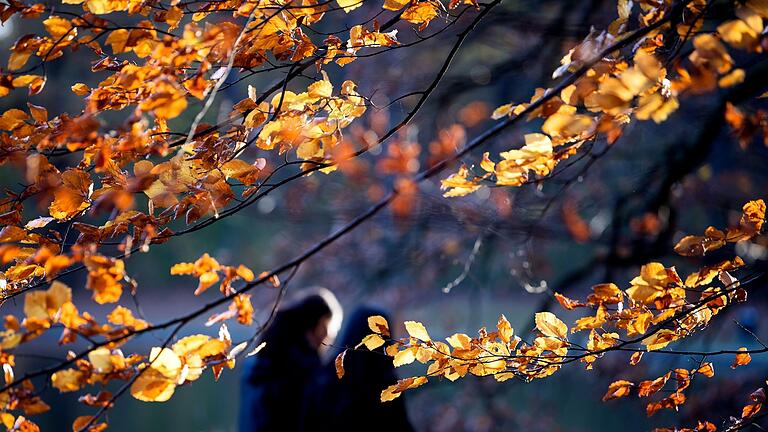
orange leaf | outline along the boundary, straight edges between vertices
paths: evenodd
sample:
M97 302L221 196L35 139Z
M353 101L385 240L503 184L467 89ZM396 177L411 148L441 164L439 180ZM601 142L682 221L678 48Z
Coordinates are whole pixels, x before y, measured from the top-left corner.
M750 354L745 352L748 348L742 347L737 350L742 352L736 354L734 361L731 366L732 370L736 368L743 365L747 365L751 360Z
M610 384L607 391L601 400L606 401L628 396L631 388L634 384L632 382L624 380L618 380Z
M337 356L334 363L337 376L340 380L343 377L345 372L343 363L347 350L344 350Z

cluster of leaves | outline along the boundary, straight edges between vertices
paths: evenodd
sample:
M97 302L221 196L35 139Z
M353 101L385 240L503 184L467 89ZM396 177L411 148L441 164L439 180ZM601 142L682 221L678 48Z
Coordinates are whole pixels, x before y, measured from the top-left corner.
M745 70L734 67L734 61L726 47L759 55L765 48L763 19L768 18L768 8L763 1L751 0L737 6L735 19L722 22L713 33L699 34L693 38L693 49L686 60L670 71L662 61L660 55L672 34L685 39L701 30L703 23L701 16L709 3L703 0L684 2L686 19L672 24L666 2L637 2L640 10L636 16L643 36L634 40L632 60L620 50L623 41L630 39L639 30L629 31L634 1L620 1L618 5L619 16L606 31L592 33L561 60L562 65L552 75L557 78L569 70L582 75L577 81L557 89L537 89L529 103L502 105L493 112L494 119L526 116L528 120L543 119L540 133L526 134L524 147L500 153L501 161L494 163L487 152L479 164L484 174L478 175L465 166L441 182L446 196L463 196L474 192L488 182L501 186L519 186L531 180L531 175L548 176L557 164L575 154L585 141L594 139L598 135L605 136L609 144L615 142L632 119L664 122L679 106L679 98L687 94L697 94L734 86L745 81ZM750 120L736 114L732 108L731 123L737 130ZM758 130L752 126L744 135L745 140Z
M686 338L709 325L713 317L729 305L747 301L746 287L731 273L745 265L738 256L715 265L703 267L682 279L674 268L655 262L642 266L640 274L629 282L629 287L623 290L611 282L592 286L592 293L583 301L572 299L557 293L553 295L566 311L580 308L593 309L594 313L577 319L570 328L552 312L540 312L535 315L536 334L532 341L515 334L508 320L502 314L493 332L483 327L474 338L461 332L446 338L447 343L432 339L422 323L411 321L404 322L409 338L389 339L389 327L382 317L371 317L369 322L372 332L360 344L374 350L389 341L386 351L396 367L417 361L428 365L425 375L407 378L381 392L381 401L392 400L404 391L425 384L429 378L444 378L453 381L468 375L494 377L498 382L516 378L526 381L548 377L569 363L580 361L588 370L607 353L618 351L634 351L629 362L633 366L639 363L645 353L662 350L671 343ZM685 392L695 375L714 376L713 364L703 361L693 370L675 369L660 377L635 384L626 380L615 380L608 388L603 401L629 396L636 387L638 396L649 397L663 390L674 374L675 387L670 395L646 405L649 417L661 409L675 409L686 401ZM731 237L747 241L760 234L765 218L766 205L762 199L745 203L739 226L727 229ZM733 368L749 363L751 357L745 347L734 352ZM688 236L679 241L678 248L688 252L694 238L700 243L709 243L708 237L692 237ZM750 418L761 408L754 404L741 418ZM589 332L578 340L568 334ZM339 359L336 367L343 371L343 359ZM709 430L710 422L698 430ZM719 231L709 227L708 232Z
M7 68L0 73L0 98L25 88L29 97L43 92L48 80L45 63L64 60L79 61L82 52L93 55L90 71L99 84L72 83L71 92L84 101L82 113L50 115L47 108L29 103L0 114L0 163L20 168L25 184L20 193L9 190L0 203L0 294L4 299L24 295L24 317L6 316L0 347L6 384L0 391L1 421L11 430L37 430L29 417L49 410L31 379L42 375L60 392L78 392L91 385L102 388L97 394L82 394L79 402L99 409L96 415L77 418L73 430L101 430L107 427L99 418L125 390L141 401L168 401L177 386L197 380L208 366L217 379L223 368L230 368L253 339L234 345L223 323L218 338L198 333L172 342L182 326L214 307L207 305L185 317L153 325L119 304L101 321L73 304L71 289L55 279L81 269L88 272L86 286L96 304L120 303L127 288L133 293L138 285L126 272L125 260L175 236L194 231L251 204L270 190L264 187L279 169L297 164L302 170L294 179L318 169L329 174L342 162L366 151L343 142L345 128L365 113L368 105L351 80L334 86L324 69L348 65L373 49L399 48L396 29L385 33L375 19L318 40L304 32L336 9L331 2L293 1L160 2L155 0L65 0L61 8L12 0L0 6L0 21L40 22L45 33L24 35L10 47ZM241 325L253 325L251 295L235 289L234 284L245 283L246 289L266 280L280 287L276 272L257 277L247 266L227 267L205 253L198 261L173 265L171 275L191 275L200 280L194 295L199 295L218 282L222 296L215 305L228 303L230 307L209 317L207 326L234 319ZM40 372L14 377L15 349L54 329L61 329L59 344L65 347L83 339L89 347ZM251 86L218 126L200 122L230 73L280 72L284 68L290 72L277 86L261 91ZM382 8L396 13L388 28L399 22L424 30L432 20L461 5L460 1L385 1ZM123 352L126 343L137 335L176 326L167 342L145 354ZM302 92L287 91L288 82L313 64L320 76ZM184 118L196 100L204 105L187 133L174 132L168 122ZM296 160L277 167L248 149L257 149L277 156L295 156ZM28 199L36 199L47 211L32 220L25 220ZM106 111L128 112L122 125L107 130ZM335 2L347 14L363 4L357 0ZM113 394L107 388L114 381L125 381L125 388ZM169 228L177 220L190 227L178 233ZM108 214L101 224L92 221ZM78 237L67 239L71 229ZM113 257L114 246L122 253ZM473 10L479 5L466 1Z

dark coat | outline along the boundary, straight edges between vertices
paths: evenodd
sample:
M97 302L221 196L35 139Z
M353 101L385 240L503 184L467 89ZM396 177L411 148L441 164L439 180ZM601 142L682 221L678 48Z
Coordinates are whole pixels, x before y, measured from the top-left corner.
M280 431L291 432L300 430L300 415L303 404L303 398L309 385L321 367L321 361L317 350L311 347L304 333L306 325L299 323L294 311L285 311L278 314L273 324L262 339L267 345L246 365L241 384L241 403L239 417L239 432L263 432Z
M398 381L391 358L385 355L382 348L373 352L350 350L346 353L344 361L345 373L341 380L337 377L333 361L335 357L331 358L331 363L322 368L306 396L301 429L309 431L332 431L337 432L350 430L411 432L413 428L408 419L403 396L390 402L380 402L381 391ZM383 315L382 311L371 308L360 308L350 316L339 341L336 355L347 347L354 348L369 332L367 318L373 315Z

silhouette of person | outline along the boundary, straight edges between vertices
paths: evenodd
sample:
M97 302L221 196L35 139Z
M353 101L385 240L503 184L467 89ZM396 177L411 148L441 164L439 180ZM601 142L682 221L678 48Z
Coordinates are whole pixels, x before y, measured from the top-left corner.
M273 322L264 333L261 339L266 345L246 368L241 384L241 402L238 427L241 432L298 431L302 400L308 385L322 365L320 356L322 348L333 341L341 319L341 309L334 295L326 289L317 287L288 307L277 312Z
M366 335L371 333L367 321L368 317L376 315L387 317L384 311L371 307L361 306L349 317L342 331L338 348L330 363L320 370L317 377L308 391L304 406L301 429L315 431L340 431L351 430L408 432L413 430L407 415L405 404L402 396L390 402L380 402L380 394L385 388L397 382L397 377L391 357L385 355L383 347L371 352L364 348L357 350L352 350ZM340 380L337 376L333 359L346 348L350 348L344 358L345 374Z

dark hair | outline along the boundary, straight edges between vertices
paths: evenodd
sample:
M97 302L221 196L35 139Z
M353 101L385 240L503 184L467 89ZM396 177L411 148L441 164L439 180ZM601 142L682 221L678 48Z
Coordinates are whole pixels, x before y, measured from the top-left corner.
M284 353L284 349L300 340L304 340L304 335L313 328L325 317L332 317L335 313L335 298L326 289L322 292L315 290L315 292L305 295L290 305L278 311L273 320L262 336L261 341L266 343L263 355L277 354Z

